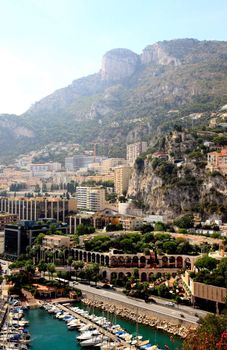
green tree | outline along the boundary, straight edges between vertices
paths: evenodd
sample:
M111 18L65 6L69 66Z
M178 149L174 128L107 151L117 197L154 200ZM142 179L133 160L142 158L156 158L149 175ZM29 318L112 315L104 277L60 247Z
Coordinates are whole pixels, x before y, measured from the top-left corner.
M43 271L44 273L44 275L47 270L47 265L45 261L44 260L40 260L39 264L38 265L38 270L40 273L40 275Z
M43 240L45 236L45 234L43 233L39 233L35 240L35 243L39 245L41 245Z
M216 268L218 261L214 258L210 257L207 255L206 255L202 257L197 259L195 263L195 266L199 269L206 269L211 271L212 270Z
M166 229L166 225L165 224L161 222L159 222L155 223L155 225L154 230L157 231L165 231Z
M174 225L175 225L180 228L182 229L186 229L191 228L194 226L194 220L193 215L188 214L183 216L182 216L178 218L174 221Z

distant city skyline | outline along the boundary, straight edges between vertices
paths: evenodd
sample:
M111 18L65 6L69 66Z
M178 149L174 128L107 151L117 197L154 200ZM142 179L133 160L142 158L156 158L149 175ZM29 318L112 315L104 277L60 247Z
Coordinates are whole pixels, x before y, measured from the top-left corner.
M141 1L135 0L12 0L0 0L0 113L13 113L20 114L26 111L32 104L56 90L66 86L76 79L99 71L102 57L105 52L114 48L123 47L140 54L144 47L158 41L182 38L195 38L201 40L227 40L227 2L223 0L217 0L213 2L191 0L187 1L179 0L145 0Z

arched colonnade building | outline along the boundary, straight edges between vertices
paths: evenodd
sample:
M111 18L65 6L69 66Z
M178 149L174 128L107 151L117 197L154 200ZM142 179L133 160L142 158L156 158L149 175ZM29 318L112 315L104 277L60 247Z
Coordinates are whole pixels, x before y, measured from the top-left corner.
M174 273L181 269L193 270L194 266L194 263L199 256L179 255L158 255L157 258L152 251L149 256L142 253L132 254L118 254L117 251L113 250L107 253L94 252L73 248L70 253L75 261L82 261L85 263L96 263L100 265L100 270L104 278L112 279L113 277L118 279L126 275L132 275L135 268L138 268L139 276L141 280L149 280L150 274L159 272L163 273L167 272Z

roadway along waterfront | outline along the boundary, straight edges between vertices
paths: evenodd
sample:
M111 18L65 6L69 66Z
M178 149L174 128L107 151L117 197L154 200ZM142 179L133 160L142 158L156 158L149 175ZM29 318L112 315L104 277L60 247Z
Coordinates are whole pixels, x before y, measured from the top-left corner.
M124 303L135 307L159 314L163 316L169 317L173 319L178 320L184 321L193 324L197 324L200 318L196 316L189 313L187 309L179 309L176 307L170 307L163 305L153 303L151 304L145 303L144 301L137 299L128 297L123 294L107 290L101 289L97 289L88 285L84 285L80 283L76 286L84 293L88 292L92 294L106 298L108 298L112 300L120 303ZM194 313L200 314L196 310L192 309Z

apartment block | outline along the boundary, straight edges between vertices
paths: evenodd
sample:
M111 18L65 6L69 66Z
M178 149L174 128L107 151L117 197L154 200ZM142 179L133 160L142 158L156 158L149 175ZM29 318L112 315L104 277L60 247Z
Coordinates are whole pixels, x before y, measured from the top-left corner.
M77 187L76 191L77 205L79 209L83 209L93 211L99 211L103 209L104 209L105 203L105 190L104 188L94 187Z
M109 172L107 171L111 170L116 167L122 165L127 165L127 163L126 159L122 158L109 158L104 160L103 160L101 164L104 172Z
M114 180L115 192L119 195L123 195L121 194L127 193L129 182L131 174L131 167L129 166L119 166L114 169Z
M146 152L146 151L148 147L147 143L148 142L142 141L127 145L127 160L129 165L132 166L134 165L135 161L140 155L141 153Z

